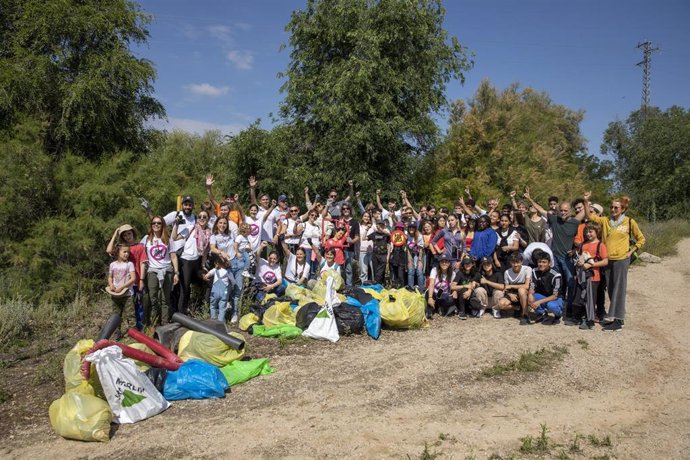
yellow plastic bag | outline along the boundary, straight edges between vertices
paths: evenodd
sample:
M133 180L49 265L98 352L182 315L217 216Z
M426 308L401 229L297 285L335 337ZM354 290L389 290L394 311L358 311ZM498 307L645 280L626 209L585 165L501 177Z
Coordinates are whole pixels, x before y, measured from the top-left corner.
M131 346L129 347L146 352L150 354L156 354L148 346L140 342L136 342L128 345ZM142 372L145 372L149 370L151 366L147 364L137 360L133 360L138 370Z
M403 289L387 291L387 296L380 301L379 308L383 324L392 328L407 329L426 327L427 323L425 313L425 305L423 295L416 291L412 292Z
M259 318L253 313L247 313L240 318L239 323L239 329L243 331L247 331L250 326L259 322Z
M280 325L290 325L295 326L296 322L296 315L292 310L289 302L276 302L264 312L262 323L268 328L269 327Z
M65 384L65 391L67 392L79 387L84 380L80 372L83 357L85 353L93 347L95 342L90 339L85 339L79 341L66 355L64 360L63 369ZM95 375L95 367L92 371Z
M333 286L336 291L340 290L343 286L343 279L337 271L333 269L330 269L322 273L317 285L321 284L325 290L327 278L333 278L334 282Z
M223 367L231 362L242 358L245 353L246 347L242 350L236 350L230 347L213 335L194 331L189 331L184 334L180 340L178 350L178 355L183 361L187 361L191 359L199 359L219 367ZM244 338L240 333L231 332L230 335L244 340Z
M60 398L52 403L49 408L49 418L52 427L57 434L66 438L87 441L98 441L105 442L109 441L110 426L112 419L112 413L107 402L93 395L88 393L90 386L84 381L78 388L66 393Z
M381 301L382 300L388 297L388 291L384 289L380 292L377 292L376 290L364 287L362 289L367 293L377 300Z

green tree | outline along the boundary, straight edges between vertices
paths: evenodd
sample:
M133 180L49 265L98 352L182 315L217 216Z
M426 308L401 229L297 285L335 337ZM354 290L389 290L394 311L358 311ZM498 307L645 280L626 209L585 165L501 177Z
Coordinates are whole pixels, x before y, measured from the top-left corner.
M690 212L690 110L674 106L663 112L657 108L649 108L644 116L640 111L633 112L625 122L621 121L612 122L606 131L601 149L602 153L612 155L615 162L615 173L619 188L630 196L634 208L651 220L662 219L669 219L676 216L687 216Z
M516 84L499 93L488 81L484 81L468 104L458 100L453 104L449 132L444 143L426 158L417 181L417 195L431 198L437 203L449 205L462 194L465 187L469 187L480 200L497 197L508 203L507 194L512 190L522 191L529 184L533 196L543 201L552 193L566 199L579 195L587 188L593 188L597 196L604 195L611 184L606 180L611 166L586 153L585 141L579 127L583 114L552 102L548 95L529 88L520 90Z
M143 126L146 119L165 116L164 108L152 95L155 70L149 61L135 57L129 49L130 43L144 43L148 36L147 25L151 19L129 0L99 0L89 1L67 0L0 0L0 128L6 128L26 116L41 122L45 147L49 153L59 153L69 149L89 158L98 158L102 153L124 148L142 151L149 147L151 132Z
M394 190L410 180L411 161L415 154L425 153L436 143L438 132L431 113L443 109L447 103L444 92L447 83L454 78L464 81L463 73L472 66L465 49L443 29L444 10L439 0L308 0L305 9L294 12L286 29L290 34L290 63L283 77L288 77L282 88L286 96L280 112L293 128L293 135L300 141L290 144L291 162L311 171L310 182L317 187L342 186L350 179L373 188L382 185Z

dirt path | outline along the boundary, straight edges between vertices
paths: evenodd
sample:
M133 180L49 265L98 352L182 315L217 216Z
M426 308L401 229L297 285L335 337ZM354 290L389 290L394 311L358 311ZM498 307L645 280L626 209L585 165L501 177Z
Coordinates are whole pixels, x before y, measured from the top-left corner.
M623 332L582 331L575 327L534 325L520 328L515 320L486 317L477 320L435 319L428 330L399 332L385 331L377 343L365 337L347 338L337 344L290 344L290 353L272 357L272 364L279 372L235 387L225 400L187 401L175 403L166 413L135 425L122 425L108 444L85 443L63 440L51 432L46 415L45 424L16 433L0 447L1 457L116 458L156 457L307 458L340 457L376 458L420 458L423 452L443 458L479 458L520 456L521 437L539 435L541 423L546 425L551 446L548 456L598 458L690 458L690 341L687 300L681 293L690 281L690 240L684 240L679 247L680 256L666 259L660 264L634 268L629 275L628 318ZM519 372L487 378L480 373L498 360L511 361L522 353L561 345L568 348L568 354L536 373ZM593 445L589 435L611 440L611 447ZM576 433L585 436L574 443Z

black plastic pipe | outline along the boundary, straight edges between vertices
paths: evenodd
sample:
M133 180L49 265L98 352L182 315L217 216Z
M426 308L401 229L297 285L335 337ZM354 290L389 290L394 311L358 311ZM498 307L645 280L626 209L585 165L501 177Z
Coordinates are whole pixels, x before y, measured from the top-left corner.
M102 328L97 338L96 337L96 342L105 339L109 339L112 335L119 327L121 323L121 317L117 312L111 315Z
M241 350L244 348L245 344L244 340L238 338L225 333L223 333L201 322L180 313L174 313L172 317L172 321L176 322L189 329L195 331L213 335L232 348L237 350Z

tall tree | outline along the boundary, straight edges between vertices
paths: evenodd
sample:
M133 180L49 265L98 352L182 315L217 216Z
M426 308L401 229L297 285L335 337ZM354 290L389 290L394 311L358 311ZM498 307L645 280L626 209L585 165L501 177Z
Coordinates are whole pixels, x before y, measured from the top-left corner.
M280 113L290 122L301 142L293 147L293 158L312 169L315 186L342 185L350 178L369 185L396 187L409 180L410 160L415 154L427 152L437 139L438 129L432 118L432 112L442 110L447 103L444 92L447 83L454 78L464 81L463 73L472 67L464 47L443 29L444 11L439 0L308 0L305 9L294 12L286 29L290 34L291 59L287 71L281 76L288 77L281 90L286 94Z
M644 115L639 111L633 112L625 122L617 121L610 123L604 135L604 142L601 147L602 153L612 155L615 161L615 175L621 190L629 194L633 201L633 206L650 220L667 219L676 216L687 216L690 212L690 111L674 105L664 112L656 108L649 108Z
M472 99L466 104L459 100L453 104L449 133L444 143L426 159L418 183L418 194L435 199L436 203L449 204L460 196L465 187L469 187L479 199L498 197L507 203L510 190L520 191L527 185L531 186L532 195L544 201L551 193L567 199L580 194L587 188L593 187L597 197L605 195L610 185L606 178L610 172L610 164L588 154L579 127L583 114L552 102L548 95L529 88L521 90L515 85L499 92L487 81L483 81Z
M41 121L44 131L44 144L49 152L61 152L68 149L90 158L122 148L141 150L147 147L149 131L143 126L145 120L166 115L163 107L152 95L155 70L149 61L135 57L129 48L132 43L144 43L148 36L147 25L151 19L129 0L0 0L0 128L11 126L25 116Z

